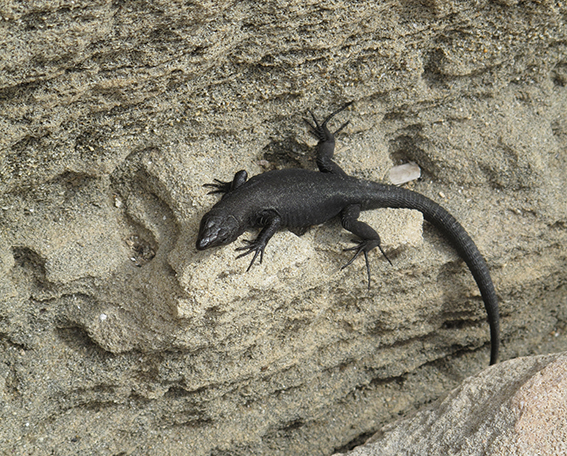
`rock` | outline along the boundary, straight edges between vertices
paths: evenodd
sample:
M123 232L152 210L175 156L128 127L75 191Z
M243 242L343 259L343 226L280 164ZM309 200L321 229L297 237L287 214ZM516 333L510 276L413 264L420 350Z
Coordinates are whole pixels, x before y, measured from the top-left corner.
M5 0L0 9L0 454L188 454L300 454L323 455L350 448L393 420L436 399L488 364L488 326L479 293L469 271L443 238L414 211L380 210L364 214L364 219L379 230L392 267L376 252L371 253L372 288L368 291L362 258L343 271L351 238L336 221L311 229L301 237L288 232L277 233L266 249L264 261L246 273L247 259L236 260L235 245L199 253L194 248L199 219L218 199L201 186L215 179L228 180L241 168L253 175L277 167L315 168L312 140L302 120L312 110L321 117L351 99L355 103L335 121L351 123L338 137L335 158L350 175L386 182L391 167L414 161L422 170L422 178L405 185L441 203L462 222L487 260L502 305L502 359L567 350L566 311L567 206L565 196L567 133L567 5L551 2L290 2L68 0L24 2Z
M559 354L519 358L496 365L466 380L444 398L425 410L419 411L412 417L387 425L364 445L348 453L348 456L434 455L487 456L567 455L567 353Z

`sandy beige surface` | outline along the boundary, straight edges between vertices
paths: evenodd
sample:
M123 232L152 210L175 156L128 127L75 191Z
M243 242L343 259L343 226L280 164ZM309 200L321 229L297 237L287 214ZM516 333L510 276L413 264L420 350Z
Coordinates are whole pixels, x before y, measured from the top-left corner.
M379 231L394 267L372 252L373 287L368 292L363 260L342 271L351 237L335 221L299 237L285 231L276 235L267 247L264 262L245 274L248 261L235 259L234 246L198 253L194 246L199 219L216 201L201 185L215 179L228 180L241 168L252 175L275 167L314 167L313 145L301 118L312 108L321 116L354 99L354 106L340 116L352 122L338 138L337 160L350 175L385 181L392 166L411 161L422 167L422 179L407 186L440 202L463 223L488 262L501 303L502 359L566 350L567 162L567 6L554 2L318 2L191 2L65 1L3 2L0 8L0 417L0 452L11 454L178 455L327 455L360 442L390 422L433 401L488 365L488 327L480 295L468 270L442 237L411 211L372 211L364 218Z

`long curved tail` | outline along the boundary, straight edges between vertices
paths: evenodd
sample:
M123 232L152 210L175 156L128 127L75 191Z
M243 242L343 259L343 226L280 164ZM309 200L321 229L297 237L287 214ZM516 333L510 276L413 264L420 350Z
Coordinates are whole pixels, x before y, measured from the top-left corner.
M486 262L472 239L459 222L446 210L430 199L420 194L407 189L375 183L367 201L368 208L386 207L415 209L421 212L426 220L432 224L445 235L467 265L473 276L481 293L484 302L490 328L491 342L491 349L490 364L496 364L498 356L500 336L499 335L499 316L498 301L492 280Z

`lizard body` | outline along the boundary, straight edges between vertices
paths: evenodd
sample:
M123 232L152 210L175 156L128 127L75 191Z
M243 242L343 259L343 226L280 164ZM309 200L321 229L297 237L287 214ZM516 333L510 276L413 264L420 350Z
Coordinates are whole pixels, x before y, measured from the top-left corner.
M332 160L335 146L334 135L344 128L348 123L343 124L334 134L327 129L327 122L351 103L329 115L320 125L313 114L314 125L307 121L311 134L318 139L317 163L320 172L301 169L287 169L270 171L255 176L248 180L246 170L236 173L232 182L218 181L206 185L213 188L212 193L221 193L224 197L202 218L196 246L199 250L231 243L247 230L262 228L255 240L246 240L246 245L236 249L243 252L237 258L254 253L248 271L258 256L261 264L266 245L275 232L286 227L299 232L311 226L321 224L339 215L343 227L361 240L355 240L356 246L349 249L356 253L344 267L350 265L361 253L365 256L369 288L370 284L370 272L367 253L377 247L389 261L381 247L379 234L368 225L358 220L360 211L386 207L415 209L421 212L426 220L438 228L458 252L469 268L480 290L488 316L491 336L491 352L490 365L497 362L499 343L499 315L497 298L487 265L475 244L461 224L448 212L429 198L407 189L359 179L348 175Z

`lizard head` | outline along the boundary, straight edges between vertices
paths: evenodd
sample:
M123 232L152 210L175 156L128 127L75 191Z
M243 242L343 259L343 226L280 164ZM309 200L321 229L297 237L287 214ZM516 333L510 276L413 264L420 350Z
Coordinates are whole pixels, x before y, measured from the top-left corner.
M212 247L229 244L236 240L244 230L241 229L241 225L234 216L228 216L216 215L210 212L203 216L200 225L196 246L197 250L203 250Z

